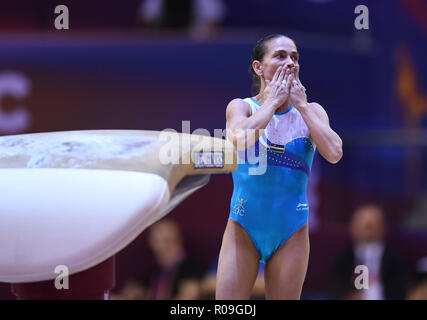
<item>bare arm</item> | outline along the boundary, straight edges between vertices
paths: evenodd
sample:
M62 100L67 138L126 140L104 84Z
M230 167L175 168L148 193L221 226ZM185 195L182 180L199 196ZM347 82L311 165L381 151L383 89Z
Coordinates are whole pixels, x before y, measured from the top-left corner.
M341 159L343 154L342 145L342 141L338 134L331 129L328 116L322 106L316 103L310 103L303 107L298 108L310 132L311 137L315 143L320 154L329 162L335 164Z
M229 139L238 150L243 150L258 140L261 130L265 128L275 112L276 108L272 103L264 103L261 107L255 114L251 115L250 105L241 99L234 99L229 104L226 111L227 127L227 136Z
M307 103L306 89L301 83L298 77L292 74L290 78L292 85L290 91L290 97L294 106L301 114L310 132L311 137L315 143L320 154L329 162L335 164L341 159L343 154L341 138L330 127L328 115L321 105L317 103Z

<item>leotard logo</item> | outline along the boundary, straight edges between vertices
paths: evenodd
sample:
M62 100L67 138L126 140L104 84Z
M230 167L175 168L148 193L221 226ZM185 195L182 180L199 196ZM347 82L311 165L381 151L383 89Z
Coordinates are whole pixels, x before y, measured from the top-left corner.
M242 198L238 198L237 201L238 203L235 204L233 208L233 213L237 215L243 216L245 212L244 203L248 201Z
M297 208L296 206L296 211L309 210L309 208L308 204L298 203Z

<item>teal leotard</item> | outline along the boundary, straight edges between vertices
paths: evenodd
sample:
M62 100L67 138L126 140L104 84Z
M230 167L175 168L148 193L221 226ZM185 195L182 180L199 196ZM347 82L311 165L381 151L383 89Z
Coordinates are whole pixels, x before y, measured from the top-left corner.
M300 113L292 105L287 111L275 113L262 135L256 143L243 151L239 151L239 165L237 170L232 173L234 188L230 206L229 218L239 222L249 235L260 256L261 262L266 262L279 247L290 238L292 234L307 223L309 212L306 190L314 154L316 147L310 136L309 131ZM253 114L260 108L260 104L252 98L247 98L243 100L250 104ZM261 170L262 163L259 159L264 159L265 168Z

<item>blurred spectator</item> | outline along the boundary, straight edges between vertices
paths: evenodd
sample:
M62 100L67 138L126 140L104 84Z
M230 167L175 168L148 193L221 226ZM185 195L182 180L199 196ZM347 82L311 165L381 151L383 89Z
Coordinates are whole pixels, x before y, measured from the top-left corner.
M385 227L384 214L381 208L373 204L361 206L354 214L350 226L350 231L353 242L352 246L343 252L339 257L336 266L332 286L332 298L337 299L383 300L384 299L391 299L396 300L405 298L408 284L408 275L406 264L402 258L392 251L385 242ZM356 265L363 265L367 266L369 273L369 288L357 290L354 283L355 278L359 275L354 273Z
M200 298L200 280L204 272L198 261L187 253L184 247L181 231L178 225L174 220L167 218L159 221L150 228L149 235L149 244L154 254L157 264L153 272L145 279L137 280L133 279L127 282L122 290L119 294L112 297L112 299L149 299L160 300L164 299L193 300Z
M416 268L414 277L413 282L408 293L407 300L427 300L427 257L425 257L421 259L416 263Z
M186 29L197 35L201 34L203 35L213 33L220 25L225 16L226 8L222 0L144 0L141 4L138 15L139 20L143 26L152 27L174 29Z
M211 266L207 273L204 277L201 284L201 298L207 300L211 300L215 299L216 283L216 278L218 263L217 259ZM253 288L252 293L251 299L258 300L265 299L265 291L264 276L264 272L265 264L260 262L259 272Z

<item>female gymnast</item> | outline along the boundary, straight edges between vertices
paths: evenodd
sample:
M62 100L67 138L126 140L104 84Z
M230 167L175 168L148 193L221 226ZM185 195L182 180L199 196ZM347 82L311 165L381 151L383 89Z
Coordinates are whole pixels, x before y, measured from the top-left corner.
M327 113L320 104L313 102L308 103L304 87L299 78L298 52L293 40L283 35L276 34L265 37L257 42L252 51L251 71L260 92L254 97L232 100L226 108L227 138L239 149L239 167L233 174L234 189L231 201L229 218L223 237L219 260L216 290L216 299L249 299L258 271L260 261L265 262L265 291L267 299L300 299L303 284L307 270L309 253L308 215L309 209L306 193L307 184L315 149L330 163L336 164L342 157L342 140L330 127ZM266 171L262 174L250 174L249 168L260 166L252 161L251 155L266 157Z

